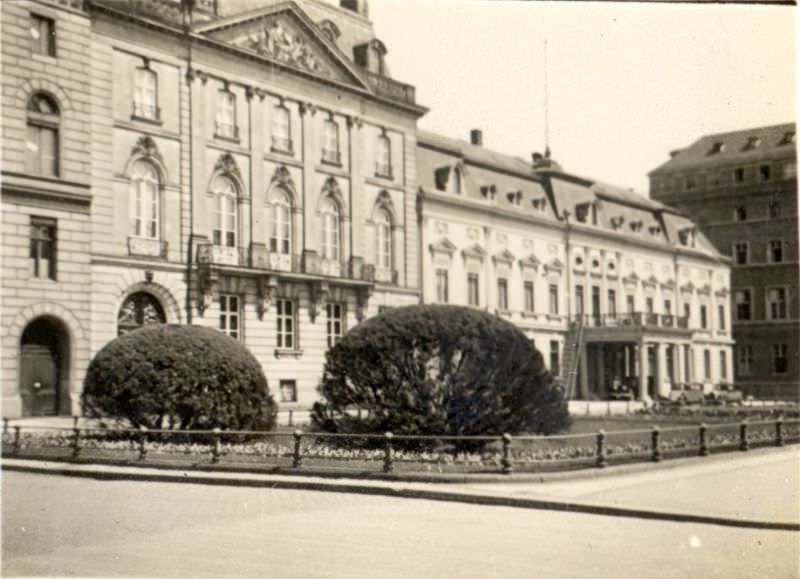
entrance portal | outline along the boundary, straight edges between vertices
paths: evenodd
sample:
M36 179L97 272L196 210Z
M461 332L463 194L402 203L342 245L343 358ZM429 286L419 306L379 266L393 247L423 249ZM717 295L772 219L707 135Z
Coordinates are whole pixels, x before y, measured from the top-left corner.
M23 416L46 416L69 412L69 362L70 352L69 335L61 322L53 317L41 317L34 320L25 328L20 341L20 390Z

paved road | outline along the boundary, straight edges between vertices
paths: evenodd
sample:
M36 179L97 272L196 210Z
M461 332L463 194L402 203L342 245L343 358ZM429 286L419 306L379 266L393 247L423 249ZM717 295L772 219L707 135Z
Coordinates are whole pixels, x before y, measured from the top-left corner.
M797 576L800 534L565 513L324 492L121 481L101 481L5 471L2 482L3 576L35 575L64 576L98 576L338 578L515 577L525 578L608 577L620 578L717 577L789 578Z

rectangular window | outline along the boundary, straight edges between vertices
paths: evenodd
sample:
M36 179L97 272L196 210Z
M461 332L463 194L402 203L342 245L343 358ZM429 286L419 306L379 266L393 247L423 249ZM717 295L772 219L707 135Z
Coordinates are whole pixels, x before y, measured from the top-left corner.
M334 120L330 119L324 122L323 144L322 155L322 161L328 163L336 165L340 165L341 161L339 143L339 132L337 123Z
M479 306L479 278L478 274L472 273L467 275L468 303L471 306Z
M734 220L739 222L746 221L747 217L747 211L745 206L738 206L734 208Z
M582 285L575 285L575 304L574 308L576 316L582 316L584 313L584 289Z
M58 131L57 126L43 122L38 119L29 118L27 126L25 169L27 173L45 176L56 177L59 173Z
M233 139L239 138L236 123L236 103L235 96L231 91L223 90L218 93L218 101L215 131L217 136Z
M280 299L276 301L277 349L292 349L296 348L295 332L294 303L292 300Z
M699 310L700 314L700 325L702 329L707 329L708 325L707 312L707 305L701 305Z
M144 119L155 120L159 120L160 116L160 111L157 105L157 77L155 72L149 68L144 67L137 68L135 72L133 114L137 117Z
M743 183L745 179L745 173L744 168L737 168L735 169L734 170L734 182L738 184L739 183Z
M654 301L652 297L646 297L646 313L650 314L654 313Z
M664 303L664 314L669 315L672 313L671 300L665 298Z
M785 287L774 287L772 288L767 288L767 310L769 318L773 320L787 318L787 292Z
M749 242L736 242L734 245L734 262L738 265L747 264L749 260Z
M626 305L627 313L632 315L635 311L635 300L634 295L629 294L627 295L626 296Z
M442 268L436 269L436 294L438 303L449 303L449 275L448 270Z
M56 221L51 219L31 217L30 242L31 275L36 278L56 280Z
M780 201L771 201L768 206L768 212L769 218L774 219L781 217L781 205Z
M326 318L327 340L327 345L329 348L336 344L343 335L344 318L343 313L343 305L336 303L328 303L326 306Z
M497 306L499 310L508 311L508 295L507 280L504 278L499 278L497 281L497 287L498 297Z
M779 263L783 261L783 240L771 240L768 244L768 258L771 263Z
M392 179L391 149L391 141L385 134L378 137L376 145L376 176Z
M219 322L219 329L227 335L236 339L240 339L240 322L239 297L235 295L221 294L219 300L220 313Z
M788 359L787 355L788 349L786 344L773 344L772 352L773 354L773 372L777 374L784 374L788 372Z
M724 305L718 305L718 329L721 331L725 331L726 327L726 314Z
M558 304L559 300L558 289L558 285L554 284L549 284L549 313L555 315L559 314L559 308Z
M720 375L720 379L723 380L727 379L727 357L725 351L720 351L719 353Z
M551 340L550 343L550 370L551 374L555 376L559 375L559 342L556 340Z
M285 403L290 402L297 402L297 386L295 380L279 380L279 386L281 401Z
M711 353L709 349L705 349L703 353L704 367L704 376L706 380L711 380Z
M683 308L683 315L686 321L688 327L691 320L691 309L690 304L686 303L684 303Z
M533 313L535 310L534 289L534 285L532 281L524 281L524 302L525 312L529 313Z
M736 310L736 319L744 321L751 319L752 313L752 297L751 290L747 289L741 289L739 290L735 290L734 295Z
M759 170L759 177L762 182L770 181L771 177L771 166L767 164L763 164L765 165L760 165Z
M751 373L754 360L752 345L741 345L737 347L737 371L740 376L749 376Z
M288 108L279 105L273 108L272 133L272 150L278 152L291 153L292 151L290 112Z
M32 41L32 50L34 53L54 57L56 54L56 35L55 20L36 14L31 14L31 18L30 33Z
M616 304L616 291L613 289L609 289L607 292L607 313L612 316L616 316L617 311Z

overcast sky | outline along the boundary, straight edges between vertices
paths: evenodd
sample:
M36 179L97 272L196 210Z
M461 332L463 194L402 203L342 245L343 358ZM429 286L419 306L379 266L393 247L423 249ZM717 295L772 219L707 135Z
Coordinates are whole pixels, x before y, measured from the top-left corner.
M544 38L548 40L550 111L550 146L554 157L569 171L647 193L646 173L667 159L669 150L686 146L701 135L795 120L794 57L795 7L775 6L496 1L480 0L371 0L370 13L377 35L386 43L392 76L417 87L417 101L431 109L418 126L452 137L467 138L471 127L484 130L484 146L528 159L531 152L544 150Z

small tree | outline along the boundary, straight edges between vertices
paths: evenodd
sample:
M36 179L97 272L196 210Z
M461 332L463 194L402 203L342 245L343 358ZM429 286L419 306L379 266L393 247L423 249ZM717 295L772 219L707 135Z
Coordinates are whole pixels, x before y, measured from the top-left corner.
M87 370L82 395L83 414L92 417L107 417L126 422L135 427L184 430L189 429L270 429L274 426L277 407L269 392L266 378L259 363L245 347L235 340L214 329L188 325L153 325L136 330L113 340L97 353Z
M513 324L484 312L458 306L428 305L393 309L357 325L328 352L322 380L319 389L322 400L313 407L312 418L314 428L330 432L369 433L473 435L525 432L554 433L567 427L570 422L562 389L556 385L531 341Z

